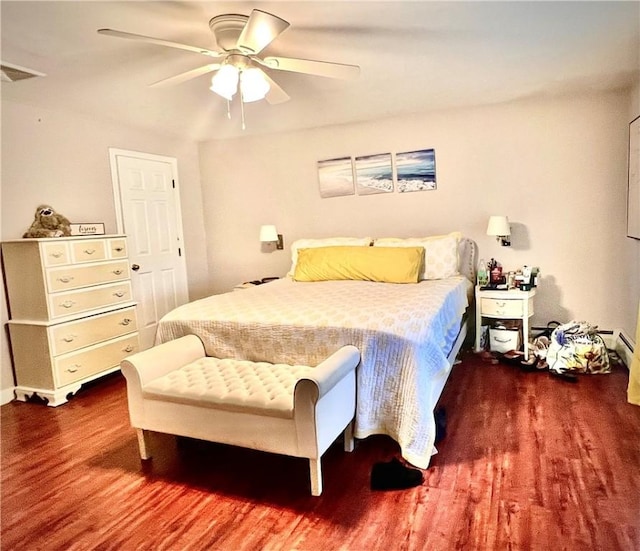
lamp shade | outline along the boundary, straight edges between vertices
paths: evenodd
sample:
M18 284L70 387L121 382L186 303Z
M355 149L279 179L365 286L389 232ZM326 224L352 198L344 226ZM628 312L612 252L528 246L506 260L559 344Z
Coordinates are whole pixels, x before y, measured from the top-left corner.
M213 76L210 89L214 92L230 101L235 93L237 92L239 76L239 71L235 66L228 64L222 66L218 72Z
M489 220L488 226L486 231L487 235L496 236L510 236L510 228L508 218L505 216L491 216Z
M260 100L264 98L270 89L270 84L265 78L261 70L257 68L244 69L240 74L240 86L242 97L242 101L246 103Z
M275 225L262 225L260 229L260 242L278 242L278 235L277 230Z

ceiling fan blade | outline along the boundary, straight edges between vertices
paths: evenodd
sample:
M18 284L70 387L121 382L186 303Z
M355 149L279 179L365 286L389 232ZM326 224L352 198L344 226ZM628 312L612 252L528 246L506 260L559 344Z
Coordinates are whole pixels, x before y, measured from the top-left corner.
M265 97L265 98L269 104L273 105L286 102L290 99L290 96L272 79L262 70L264 77L270 85L270 88Z
M225 54L207 49L166 40L147 36L121 31L106 28L96 31L100 34L121 38L136 40L157 45L180 49L193 52L212 57L221 57Z
M152 83L149 87L162 87L169 86L181 83L205 74L211 72L218 70L221 66L221 64L216 63L210 64L190 70L174 76Z
M266 57L263 61L267 67L274 69L340 79L354 79L358 77L360 73L360 67L355 65L351 65L320 61L291 58L277 57Z
M253 9L247 22L238 38L238 49L245 53L252 54L257 54L261 51L290 26L288 22L276 16L261 10Z

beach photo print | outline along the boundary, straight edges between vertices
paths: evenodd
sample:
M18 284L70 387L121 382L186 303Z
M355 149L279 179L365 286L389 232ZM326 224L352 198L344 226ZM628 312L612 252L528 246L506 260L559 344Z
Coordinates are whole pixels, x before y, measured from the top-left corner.
M393 192L393 173L391 157L391 153L384 153L373 155L356 157L355 161L356 173L356 186L358 195L366 195Z
M352 195L355 193L354 189L353 166L351 157L340 158L318 161L318 174L320 197L325 198Z
M399 193L429 190L436 190L435 149L428 149L409 152L396 153L395 158L395 163L397 183L397 189Z

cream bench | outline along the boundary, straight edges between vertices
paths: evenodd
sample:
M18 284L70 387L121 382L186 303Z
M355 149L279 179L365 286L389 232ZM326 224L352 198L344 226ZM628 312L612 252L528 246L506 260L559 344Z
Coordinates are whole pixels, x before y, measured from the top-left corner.
M343 430L345 451L353 451L353 421L355 414L356 381L355 370L360 361L359 350L353 346L344 346L315 367L299 366L207 357L202 342L197 336L188 335L130 356L121 362L121 369L126 379L130 422L136 430L142 459L151 458L146 433L150 431L172 434L309 459L312 495L317 496L322 492L321 456Z

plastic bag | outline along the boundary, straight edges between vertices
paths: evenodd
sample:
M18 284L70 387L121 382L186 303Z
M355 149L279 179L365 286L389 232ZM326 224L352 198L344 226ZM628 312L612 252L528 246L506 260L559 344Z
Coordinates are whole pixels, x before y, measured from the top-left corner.
M559 374L570 373L592 374L601 373L609 373L611 370L608 352L603 339L597 332L597 327L583 321L571 321L555 328L552 332L546 358L550 370Z

